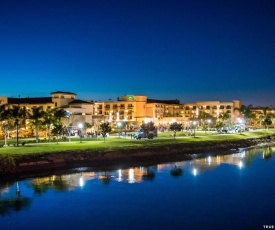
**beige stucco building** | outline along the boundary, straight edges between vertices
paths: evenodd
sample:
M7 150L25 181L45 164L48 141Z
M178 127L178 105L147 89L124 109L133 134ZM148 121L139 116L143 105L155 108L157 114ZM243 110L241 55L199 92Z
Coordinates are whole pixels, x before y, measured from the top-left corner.
M229 114L234 122L239 114L235 109L241 107L241 101L235 100L229 102L213 101L201 101L193 103L184 104L180 104L180 100L160 100L150 99L146 96L136 95L125 95L120 97L118 101L95 102L94 107L94 115L102 115L106 121L112 122L125 121L135 121L140 123L150 121L154 122L156 125L174 122L180 122L182 123L197 118L200 112L208 113L212 116L218 118L220 114L227 113Z
M44 111L50 108L61 108L69 113L74 116L77 121L86 122L90 122L92 118L94 108L93 107L93 101L82 100L76 99L77 94L69 92L57 91L51 93L51 97L36 97L16 98L10 97L0 96L0 105L6 104L11 105L17 105L24 106L28 109L31 109L33 107L41 107Z
M214 117L218 118L220 114L226 113L230 114L233 122L234 122L239 114L236 112L236 108L241 108L241 101L235 100L227 102L215 101L200 101L193 103L187 103L181 104L179 100L162 100L150 99L144 95L124 95L119 97L117 101L111 101L95 102L91 100L82 100L76 99L77 94L69 92L57 91L51 93L51 97L23 98L0 97L0 104L18 104L30 108L35 106L40 107L44 110L48 108L61 108L65 110L69 113L74 116L74 123L79 122L86 122L90 123L94 120L107 121L111 123L115 123L119 121L135 122L139 124L151 121L155 123L155 125L160 125L175 122L185 123L192 119L197 119L201 111L209 114Z

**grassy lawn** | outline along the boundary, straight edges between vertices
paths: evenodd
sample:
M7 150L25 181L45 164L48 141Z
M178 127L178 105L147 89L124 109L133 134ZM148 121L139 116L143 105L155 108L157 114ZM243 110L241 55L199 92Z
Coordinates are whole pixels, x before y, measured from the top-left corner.
M148 147L159 146L168 144L197 142L208 141L236 140L240 139L255 138L263 137L271 134L275 134L275 129L266 130L260 130L248 132L248 131L241 134L217 134L213 135L212 132L196 131L196 137L192 137L188 136L186 132L178 132L176 138L173 137L173 132L169 132L159 133L157 138L150 140L146 139L138 140L122 137L113 136L106 138L104 143L103 137L98 140L90 138L83 138L81 144L79 138L72 138L71 142L60 142L57 144L56 142L44 143L28 143L24 146L15 147L11 145L8 147L0 147L0 154L12 154L13 156L27 154L39 154L55 152L68 151L93 150L107 150L131 148ZM20 139L20 142L26 141L28 139ZM5 143L2 139L0 142ZM10 142L14 143L14 139Z

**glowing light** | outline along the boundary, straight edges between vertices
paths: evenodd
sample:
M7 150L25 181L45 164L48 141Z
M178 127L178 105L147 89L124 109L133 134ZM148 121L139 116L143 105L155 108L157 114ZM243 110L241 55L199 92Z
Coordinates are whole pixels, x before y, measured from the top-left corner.
M134 169L129 169L128 179L129 183L134 183L135 182L134 173Z
M82 175L79 179L79 186L82 187L84 186L84 181Z
M212 158L211 160L211 156L208 156L207 160L209 165L210 163L211 165Z
M239 163L239 168L241 169L243 166L243 164L241 160Z
M122 170L120 168L118 171L118 180L119 182L122 181Z
M197 174L197 169L193 169L193 175L196 176Z
M150 122L150 118L145 118L144 120L144 124L145 122L146 124Z

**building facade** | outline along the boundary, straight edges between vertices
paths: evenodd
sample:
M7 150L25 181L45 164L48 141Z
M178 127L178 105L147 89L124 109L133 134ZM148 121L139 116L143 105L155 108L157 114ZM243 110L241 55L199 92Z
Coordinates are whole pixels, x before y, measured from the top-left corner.
M143 95L125 95L120 97L117 101L99 102L94 102L94 114L103 116L105 120L110 122L127 121L137 122L139 123L151 121L158 125L174 122L178 122L182 123L187 122L191 119L195 119L198 118L200 113L203 112L207 113L216 118L225 113L229 114L234 123L239 115L238 110L242 104L240 100L234 100L229 102L213 101L201 101L193 103L181 104L179 100L160 100L150 99Z
M91 122L92 117L94 108L93 107L94 103L92 101L82 100L76 99L77 94L69 92L57 91L51 93L51 97L36 97L32 98L28 97L24 98L16 98L10 97L0 96L0 106L5 104L10 105L18 105L26 107L27 109L31 109L33 107L39 107L45 111L50 108L61 108L68 112L68 114L73 115L75 119L83 122Z
M151 121L155 123L155 125L161 125L174 122L185 123L200 116L198 115L203 112L211 115L212 117L217 118L222 114L226 113L229 114L234 123L239 115L236 109L240 108L242 104L240 100L235 100L227 102L215 101L200 101L193 103L187 103L181 104L179 100L162 100L150 99L144 95L124 95L119 97L117 101L111 101L95 102L91 100L84 100L76 99L77 94L69 92L57 91L51 93L51 97L21 98L0 97L0 104L19 105L24 106L29 109L32 107L40 107L44 110L51 108L61 108L67 111L70 115L74 116L74 123L81 122L85 122L92 123L94 119L102 121L109 122L113 124L119 121L128 122L135 122L138 124Z

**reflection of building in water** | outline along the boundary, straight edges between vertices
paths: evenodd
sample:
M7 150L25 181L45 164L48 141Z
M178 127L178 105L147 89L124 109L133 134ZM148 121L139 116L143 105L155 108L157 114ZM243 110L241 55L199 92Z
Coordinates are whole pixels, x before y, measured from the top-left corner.
M143 178L142 178L145 173L147 173L148 168L144 167L134 167L136 168L124 169L120 169L115 172L115 176L117 181L120 182L137 183L142 182Z
M172 163L165 164L161 164L157 165L157 171L159 172L163 170L169 169L170 168L174 168L175 164L177 167L184 167L187 163L189 161L181 161L183 162L178 162L174 163L170 164Z
M6 193L7 193L11 192L9 191L11 187L14 183L15 182L11 182L7 181L8 182L0 182L0 194L1 196Z
M257 152L254 152L256 151L252 149L250 150L244 150L239 152L239 153L227 155L209 156L202 158L195 159L190 161L178 162L171 164L161 164L156 167L158 171L170 169L176 165L184 170L189 172L194 175L197 175L213 169L222 164L229 164L238 166L241 169L247 165L249 165L252 160L255 156ZM272 149L267 153L266 152L266 147L264 150L263 154L264 154L263 158L266 159L271 156L270 152L274 152L275 148L275 147Z
M119 182L136 183L142 182L143 178L143 175L148 173L148 168L144 167L134 167L136 168L125 169L121 169L116 171L106 172L105 171L101 172L87 172L77 173L65 175L54 175L49 177L37 178L30 181L31 185L35 191L40 192L45 191L50 188L56 190L67 191L76 189L77 187L81 187L85 186L85 182L89 180L97 179L101 180L108 179L108 180L113 179Z
M205 172L209 170L211 170L222 164L232 164L237 166L241 168L243 167L243 161L242 161L245 156L245 152L244 151L236 154L227 155L209 156L205 158L196 159L190 162L191 168L191 173L195 175L196 174Z
M45 191L50 188L51 188L55 190L64 191L73 190L77 188L78 187L83 187L85 181L95 179L95 175L96 176L94 172L84 172L82 173L77 173L65 175L54 175L49 177L37 178L30 181L31 185L34 189L37 192L41 192Z
M50 188L57 190L72 190L85 185L85 181L96 179L103 179L107 177L108 181L113 180L120 182L133 183L137 183L141 182L145 179L154 178L154 170L159 172L168 170L172 170L176 166L184 170L195 176L213 169L222 164L229 164L237 166L241 169L246 166L250 164L255 156L260 153L263 154L263 159L268 159L272 157L272 153L275 151L275 147L270 147L268 148L264 148L260 150L245 150L235 154L225 155L212 156L208 156L204 158L200 158L189 161L185 161L166 164L160 164L155 166L145 167L137 167L126 169L120 169L115 171L105 172L85 172L66 175L55 175L50 177L40 178L35 179L31 180L31 184L37 192Z

